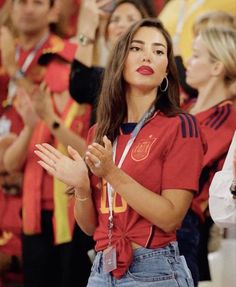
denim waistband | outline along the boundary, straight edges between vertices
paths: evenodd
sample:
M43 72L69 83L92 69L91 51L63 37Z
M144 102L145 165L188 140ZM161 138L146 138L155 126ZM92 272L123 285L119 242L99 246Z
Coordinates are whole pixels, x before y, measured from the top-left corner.
M179 256L179 252L178 243L175 241L170 243L167 246L151 249L144 248L142 247L134 250L133 253L133 260L144 259L148 257L151 257L160 255L174 257L174 258Z
M133 250L133 261L134 261L147 258L149 257L153 257L161 255L169 257L173 257L175 258L179 256L179 251L178 244L175 240L174 242L171 242L166 246L153 249L148 249L144 247L141 247ZM102 261L102 257L103 251L99 251L97 254L97 259L98 261Z

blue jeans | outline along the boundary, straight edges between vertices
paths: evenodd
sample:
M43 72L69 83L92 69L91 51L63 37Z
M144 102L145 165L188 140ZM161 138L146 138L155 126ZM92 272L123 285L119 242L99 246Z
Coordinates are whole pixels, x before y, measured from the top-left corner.
M152 249L140 248L133 251L133 260L128 270L120 280L116 279L109 273L103 273L102 252L98 252L95 259L87 287L111 287L115 286L120 287L193 287L193 281L185 260L183 256L180 257L177 242L173 242L167 246L162 248Z
M199 244L200 233L199 232L199 219L197 215L190 209L186 215L183 221L182 226L178 231L177 229L177 239L180 252L180 254L184 256L186 260L188 266L191 272L194 282L194 286L196 287L198 286L199 276L198 258Z

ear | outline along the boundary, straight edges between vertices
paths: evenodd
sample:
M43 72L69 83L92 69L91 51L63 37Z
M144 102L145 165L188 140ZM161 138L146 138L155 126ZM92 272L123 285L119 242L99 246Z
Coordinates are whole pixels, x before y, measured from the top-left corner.
M223 75L225 70L224 67L223 63L219 61L215 61L212 66L211 72L212 76L219 77L221 75Z

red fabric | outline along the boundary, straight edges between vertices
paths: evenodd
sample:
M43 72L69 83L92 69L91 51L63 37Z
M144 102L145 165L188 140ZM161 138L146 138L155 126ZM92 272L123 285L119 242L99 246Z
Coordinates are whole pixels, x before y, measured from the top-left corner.
M51 61L47 66L47 69L45 73L45 81L51 92L52 91L55 93L61 93L69 89L69 81L70 67L69 63L68 65L64 64L63 65L59 62L55 61Z
M0 117L3 114L4 110L3 104L7 97L8 85L9 79L8 75L7 75L5 70L2 66L1 59L1 50L0 53L0 88Z
M49 47L49 42L50 36L48 39L42 47L37 52L35 57L26 72L27 77L34 82L37 83L41 82L43 78L44 72L44 68L39 66L37 63L44 49ZM0 64L0 113L0 117L5 111L3 104L4 102L7 98L8 89L9 77L6 73L5 69L2 66L1 61ZM22 49L20 49L20 53L19 54L20 56L18 62L18 63L20 67L27 57L32 50L32 49L26 51ZM15 110L14 113L16 113Z
M156 6L157 12L157 14L159 14L165 5L165 2L167 1L163 0L156 0L154 1Z
M122 170L128 174L143 186L160 195L162 189L186 189L196 191L198 190L198 180L201 170L205 143L193 117L188 118L182 114L183 123L179 116L168 118L162 115L158 114L151 119L141 130L129 152L122 166ZM117 193L114 198L115 203L114 216L114 227L113 231L112 244L116 246L117 252L117 260L118 268L112 272L116 278L120 278L127 270L132 260L132 251L131 242L134 242L142 246L146 246L151 232L152 224L134 211ZM92 176L91 183L98 216L99 225L95 231L94 238L96 241L96 250L104 250L108 244L108 202L106 188L106 184L99 188L99 183L96 177ZM176 239L176 232L166 233L157 227L155 227L155 233L150 248L155 248L165 246L170 242ZM119 135L118 140L116 163L122 153L130 135ZM193 131L190 137L190 126Z
M4 4L5 4L6 0L0 0L0 10Z
M5 109L4 110L2 116L3 114L5 118L10 121L10 128L9 132L10 132L14 133L18 135L22 129L24 125L22 120L20 116L17 112L13 106L11 106Z
M41 232L41 224L40 220L41 212L41 196L42 182L44 171L42 167L37 163L38 159L37 155L34 152L35 148L35 144L40 143L50 142L51 133L44 123L41 120L35 128L34 132L31 138L30 145L28 149L27 158L25 165L24 173L23 190L23 229L25 234L35 234Z
M34 152L36 143L49 143L55 146L56 144L55 140L52 136L50 131L43 122L40 122L36 128L31 140L24 172L23 195L23 229L26 234L33 234L41 232L40 220L40 216L42 208L42 204L48 208L53 208L53 189L52 177L37 163L38 159ZM79 114L74 118L72 122L71 129L82 136L86 136L88 131L91 108L87 105L83 113ZM73 99L69 99L63 113L60 117L63 119L65 119L70 107L73 103Z
M196 116L201 126L201 128L207 140L208 146L208 150L204 158L203 175L201 176L200 185L201 190L198 196L194 198L192 205L192 209L196 212L202 221L205 217L203 213L200 208L201 203L208 200L209 194L209 187L212 179L215 173L221 169L224 161L232 139L234 133L236 129L236 113L233 107L231 102L226 101L203 112L197 114Z
M3 232L6 231L11 234L8 241L6 240L5 244L0 244L0 251L9 255L14 255L21 256L21 238L20 240L21 232L21 227L22 227L20 215L20 210L22 205L21 196L11 196L5 195L0 189L0 216L1 214L0 223L0 238L3 237ZM0 240L1 243L4 243L5 240Z

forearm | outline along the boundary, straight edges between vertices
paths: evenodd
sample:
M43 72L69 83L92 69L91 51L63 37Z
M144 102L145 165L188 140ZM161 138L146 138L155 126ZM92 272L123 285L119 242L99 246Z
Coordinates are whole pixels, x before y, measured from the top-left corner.
M130 177L121 170L117 168L114 169L106 179L111 185L114 189L128 204L131 207L139 214L145 218L158 227L166 232L170 232L177 229L180 225L189 207L193 195L189 192L186 202L184 201L183 207L179 208L176 207L174 200L170 200L167 196L159 195L145 188ZM173 190L173 192L170 190L169 192L173 194L177 194L181 196L182 190Z
M91 194L90 192L86 192L86 193L80 195L79 198L76 195L75 198L74 215L77 223L84 232L88 235L93 235L97 225L97 217L96 213Z
M66 147L69 145L71 146L78 151L81 156L85 153L86 147L86 141L81 137L79 135L72 131L64 125L62 121L54 114L44 120L51 132L57 140L61 143ZM56 122L56 126L55 128L55 124Z
M93 63L93 57L95 42L96 31L96 27L91 27L91 25L84 25L82 22L80 26L79 25L79 30L77 34L77 38L82 37L86 37L91 42L89 42L84 46L79 43L78 46L75 56L76 59L88 67L91 67Z
M28 126L24 126L23 130L21 132L14 142L12 144L6 151L3 158L3 162L5 167L8 172L19 171L20 171L25 161L27 155L28 149L33 131L33 129L32 128Z

